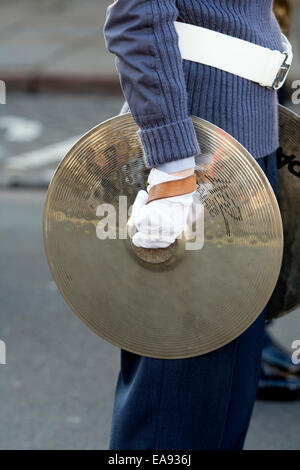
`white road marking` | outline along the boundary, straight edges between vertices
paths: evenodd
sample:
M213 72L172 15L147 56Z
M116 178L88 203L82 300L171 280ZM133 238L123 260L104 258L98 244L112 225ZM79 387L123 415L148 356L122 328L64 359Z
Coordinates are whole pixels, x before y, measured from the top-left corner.
M40 137L43 131L43 126L41 122L36 121L21 117L6 115L8 116L0 116L0 128L5 130L5 139L10 142L25 142L32 141Z
M82 135L73 137L61 142L53 144L47 146L33 151L29 151L20 155L8 158L5 165L7 169L23 170L30 169L43 166L49 163L57 162L58 163Z

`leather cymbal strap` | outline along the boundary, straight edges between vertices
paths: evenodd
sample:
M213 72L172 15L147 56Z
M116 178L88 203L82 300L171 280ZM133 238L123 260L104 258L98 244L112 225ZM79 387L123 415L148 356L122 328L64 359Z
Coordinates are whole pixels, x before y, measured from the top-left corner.
M197 189L196 180L196 175L194 174L192 175L178 180L170 181L158 184L152 187L149 192L149 196L146 205L153 201L156 200L171 197L182 195L193 192Z

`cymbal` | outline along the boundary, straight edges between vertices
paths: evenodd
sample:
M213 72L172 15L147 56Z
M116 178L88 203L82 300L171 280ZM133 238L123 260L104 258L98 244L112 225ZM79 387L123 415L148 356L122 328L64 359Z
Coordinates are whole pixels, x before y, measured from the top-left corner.
M290 110L280 105L279 110L280 147L277 153L278 177L278 200L282 218L284 233L284 249L282 265L278 281L270 300L268 316L269 319L276 318L291 312L300 306L300 117Z
M178 358L191 357L212 351L230 342L248 328L261 312L272 294L280 271L283 248L283 232L279 207L271 186L256 161L237 141L221 129L206 121L192 116L196 133L202 152L197 159L198 182L211 184L208 197L203 198L200 187L195 196L201 216L192 220L190 228L170 248L156 252L156 256L147 258L138 250L134 249L127 231L130 227L126 211L132 204L139 189L145 188L149 170L145 168L136 125L130 112L107 120L92 129L75 144L63 159L56 170L49 187L44 210L44 238L46 254L53 277L61 293L73 311L96 333L116 346L141 355L159 358ZM198 233L204 237L198 246ZM200 220L199 229L194 224Z

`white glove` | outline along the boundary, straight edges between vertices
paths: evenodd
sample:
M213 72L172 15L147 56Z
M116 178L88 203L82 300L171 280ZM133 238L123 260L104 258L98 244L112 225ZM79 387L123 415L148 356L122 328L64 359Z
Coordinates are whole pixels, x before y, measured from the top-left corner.
M137 229L137 233L133 236L132 241L135 246L147 248L166 248L178 238L185 229L190 209L193 203L193 192L179 196L170 197L153 201L147 205L148 193L141 189L138 193L132 208L132 221ZM147 191L149 192L152 187L156 185L164 182L183 179L185 177L180 177L169 174L153 168L149 174Z

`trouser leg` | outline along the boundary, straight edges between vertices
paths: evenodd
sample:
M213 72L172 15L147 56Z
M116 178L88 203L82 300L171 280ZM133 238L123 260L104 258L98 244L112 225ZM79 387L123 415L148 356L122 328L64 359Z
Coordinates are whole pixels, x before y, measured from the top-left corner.
M137 355L121 350L121 367L116 390L111 437L110 449L238 449L242 448L256 395L264 328L264 315L260 315L247 331L231 343L208 354L184 359L155 359Z

